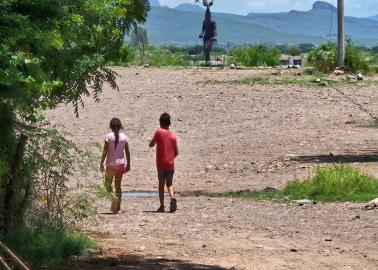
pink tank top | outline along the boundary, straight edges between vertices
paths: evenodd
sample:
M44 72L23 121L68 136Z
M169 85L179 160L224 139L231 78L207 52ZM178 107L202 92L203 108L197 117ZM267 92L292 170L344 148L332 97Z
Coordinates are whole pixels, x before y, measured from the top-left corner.
M115 144L116 139L114 134L115 133L111 132L106 135L105 140L108 144L108 150L106 162L106 165L109 166L125 165L126 164L125 157L125 146L128 142L128 140L127 136L123 133L119 133L119 140L117 146Z

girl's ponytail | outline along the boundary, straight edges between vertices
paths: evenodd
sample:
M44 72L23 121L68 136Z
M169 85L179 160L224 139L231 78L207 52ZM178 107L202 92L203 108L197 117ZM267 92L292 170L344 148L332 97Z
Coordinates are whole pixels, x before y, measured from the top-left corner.
M116 118L112 118L110 122L110 128L113 132L115 136L115 148L116 148L119 142L119 131L123 128L121 123L120 119Z
M115 137L115 148L116 150L119 140L119 132L117 131L118 132L114 131L113 130Z

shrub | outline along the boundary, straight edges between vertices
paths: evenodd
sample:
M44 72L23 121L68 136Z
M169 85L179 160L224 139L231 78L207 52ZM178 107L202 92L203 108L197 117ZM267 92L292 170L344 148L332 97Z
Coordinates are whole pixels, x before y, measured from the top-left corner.
M54 129L48 128L35 129L35 131L29 141L29 145L25 154L25 163L24 170L27 170L33 179L33 183L28 196L29 206L26 211L25 220L27 224L36 229L50 229L62 231L76 229L82 221L95 216L95 210L92 206L91 200L83 189L77 188L75 193L68 186L69 179L73 174L73 170L77 167L84 175L89 164L88 153L84 156L72 142L66 139Z
M265 46L261 45L253 46L236 47L230 50L230 55L237 64L241 64L250 67L263 66L275 66L279 65L280 61L280 53L278 49L274 48L269 48Z
M286 51L285 53L292 56L296 56L301 54L301 48L300 50L299 46L295 45L291 45L289 46L288 46Z
M119 59L120 60L112 64L117 65L126 66L136 61L136 51L133 47L129 47L129 46L124 45L120 48L119 55L120 53Z
M343 165L334 165L328 167L318 168L313 179L301 182L299 181L290 182L283 190L283 195L293 199L301 199L306 198L321 201L344 201L365 202L378 197L378 179L364 173L359 169L355 167Z
M337 48L335 44L331 43L327 43L315 48L308 53L307 64L308 65L313 67L317 70L324 73L329 73L335 69L337 65Z
M61 232L53 230L35 231L25 228L20 228L7 234L7 236L1 239L18 255L35 269L40 269L43 267L49 267L48 269L61 263L72 255L79 255L86 249L95 247L96 243L94 239L92 239L85 235L80 233L73 233Z
M308 199L325 202L347 201L356 202L366 202L378 197L378 179L364 173L356 167L344 165L333 165L328 167L317 168L314 178L304 181L298 181L298 180L290 182L280 191L272 192L259 192L247 191L226 193L220 195L230 197L238 197L262 200L287 200Z
M179 51L174 53L167 49L162 47L150 47L148 51L147 52L147 62L152 66L160 67L163 66L187 66L188 64L188 60L187 62L188 55L184 53Z
M319 71L323 73L329 73L333 71L337 66L337 46L332 43L327 43L311 50L308 54L307 65L311 66L315 68ZM369 64L368 57L367 53L365 53L360 49L354 46L353 42L349 39L347 43L345 54L345 65L349 71L354 73L358 72L362 72L367 73L371 71L371 68Z
M345 64L348 68L349 71L355 73L360 72L369 73L371 70L367 59L368 55L356 47L354 45L352 41L348 39L345 54Z

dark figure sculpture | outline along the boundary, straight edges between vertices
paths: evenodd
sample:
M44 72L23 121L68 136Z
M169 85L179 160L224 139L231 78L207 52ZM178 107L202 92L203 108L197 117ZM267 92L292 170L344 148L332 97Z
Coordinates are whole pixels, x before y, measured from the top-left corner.
M209 64L210 59L210 55L212 48L213 44L217 39L217 28L216 23L213 19L211 15L210 6L214 5L213 4L213 0L203 0L203 5L207 7L205 15L205 19L203 22L202 31L199 36L203 41L203 49L205 57L206 64Z

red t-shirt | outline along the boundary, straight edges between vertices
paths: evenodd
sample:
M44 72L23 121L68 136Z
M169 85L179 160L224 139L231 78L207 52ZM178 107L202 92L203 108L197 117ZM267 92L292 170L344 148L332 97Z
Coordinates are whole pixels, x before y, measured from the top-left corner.
M156 132L152 140L156 145L156 162L158 170L174 170L174 163L175 153L177 150L177 143L176 134L169 130L159 128Z

